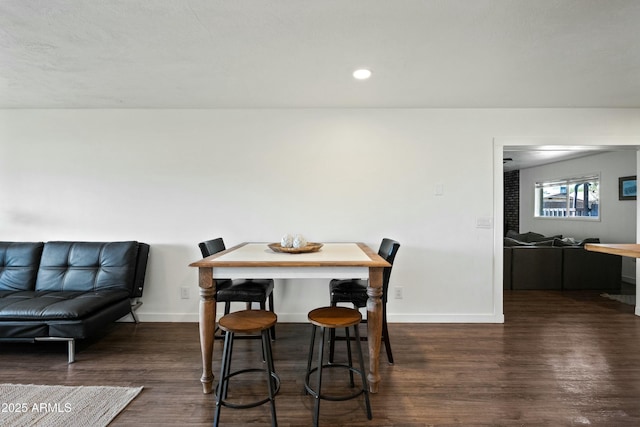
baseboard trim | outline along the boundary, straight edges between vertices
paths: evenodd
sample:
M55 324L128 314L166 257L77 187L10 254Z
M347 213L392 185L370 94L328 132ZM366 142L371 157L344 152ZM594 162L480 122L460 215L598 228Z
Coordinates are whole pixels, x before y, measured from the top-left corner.
M391 323L504 323L504 315L500 314L491 314L486 314L388 314L388 321ZM198 322L198 315L193 313L137 313L141 322ZM278 313L278 321L284 323L308 323L307 313Z
M636 284L636 278L631 276L627 276L623 275L621 278L623 282L631 284Z

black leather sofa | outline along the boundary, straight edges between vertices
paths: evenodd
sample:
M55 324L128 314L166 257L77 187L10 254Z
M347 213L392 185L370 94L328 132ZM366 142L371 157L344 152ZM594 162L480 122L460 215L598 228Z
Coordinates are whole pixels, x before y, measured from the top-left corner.
M587 240L570 245L565 243L557 236L546 237L539 235L532 237L535 233L528 232L519 236L529 236L530 241L520 240L515 243L513 238L505 238L503 265L503 289L524 290L595 290L613 292L619 292L621 285L622 260L620 256L586 251L583 245ZM589 239L588 242L593 242L597 239Z
M75 361L75 340L94 336L108 325L129 314L138 322L135 311L141 304L139 299L142 295L150 245L134 241L118 242L59 242L0 242L0 341L68 341L69 363Z

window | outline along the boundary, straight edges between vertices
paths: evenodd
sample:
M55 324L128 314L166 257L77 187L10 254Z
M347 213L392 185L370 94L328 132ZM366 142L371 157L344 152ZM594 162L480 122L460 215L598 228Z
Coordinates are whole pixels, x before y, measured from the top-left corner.
M588 218L599 219L600 198L599 189L600 178L599 175L589 175L587 176L577 177L544 182L537 182L535 186L535 217L572 218Z

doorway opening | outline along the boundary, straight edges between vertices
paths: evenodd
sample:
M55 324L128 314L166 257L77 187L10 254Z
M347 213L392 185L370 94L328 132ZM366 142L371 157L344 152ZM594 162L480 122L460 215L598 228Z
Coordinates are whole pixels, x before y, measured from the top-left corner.
M638 168L638 161L640 146L640 139L632 140L609 141L605 144L595 139L587 141L582 140L580 145L561 144L557 139L533 138L529 140L517 139L495 139L494 144L494 211L495 215L494 246L494 296L496 313L503 313L504 283L504 267L503 238L509 229L524 233L530 231L544 233L558 227L559 222L545 218L534 218L534 188L530 186L533 173L554 174L553 178L565 178L583 162L588 166L589 172L594 172L593 162L601 155L608 153L615 153L614 158L624 152L623 157L633 159L633 164L625 163L627 168L632 167L633 174L640 175ZM624 225L617 223L616 214L609 201L609 212L603 204L602 217L593 228L585 228L599 234L603 243L637 243L636 230L640 230L637 212L637 201L626 201L627 205L618 205L617 186L618 175L623 176L623 170L616 171L615 166L608 165L603 181L610 193L614 178L616 187L615 202L617 209L623 208L628 212L631 203L634 211L626 214L626 221L632 224L626 228L626 234L621 231ZM635 282L636 290L640 282L635 266L635 260L626 259L623 266L623 274ZM581 230L580 220L568 222L568 234L576 234L582 237L588 237L578 232ZM640 316L640 311L636 305L635 314ZM611 193L607 197L611 201ZM524 178L527 182L520 182Z

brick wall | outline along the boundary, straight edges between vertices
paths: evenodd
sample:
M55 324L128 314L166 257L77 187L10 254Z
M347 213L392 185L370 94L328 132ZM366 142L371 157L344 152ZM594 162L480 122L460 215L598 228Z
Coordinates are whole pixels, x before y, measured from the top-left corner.
M509 230L513 230L519 232L519 170L504 172L504 234Z

